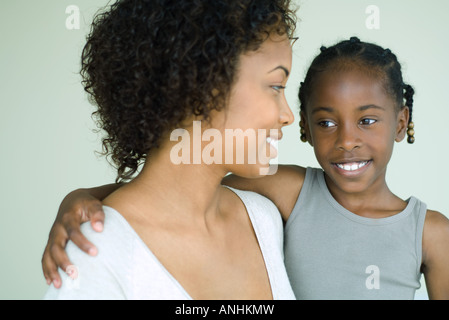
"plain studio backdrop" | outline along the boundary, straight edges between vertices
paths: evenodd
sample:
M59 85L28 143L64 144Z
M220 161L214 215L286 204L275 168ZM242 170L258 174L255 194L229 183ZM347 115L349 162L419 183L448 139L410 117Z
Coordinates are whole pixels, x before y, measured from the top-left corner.
M0 4L0 147L0 299L41 299L47 287L41 269L41 257L60 202L68 192L80 187L89 187L114 182L115 171L104 158L94 152L101 151L100 134L92 132L96 127L91 117L94 107L90 105L80 83L80 55L93 14L108 0L42 0L38 1L2 0ZM290 163L305 166L318 166L311 147L300 142L297 91L308 67L322 45L329 46L338 41L357 36L364 41L374 42L392 50L398 57L403 67L404 81L413 85L416 89L414 115L416 143L411 146L404 141L396 145L388 171L388 183L393 192L405 199L413 195L427 203L430 208L449 215L449 197L447 160L449 156L449 106L447 102L449 61L447 53L449 49L449 0L379 0L375 1L355 0L297 0L299 21L297 31L298 41L294 44L293 69L286 90L288 100L296 118L294 124L284 130L284 138L279 145L279 163ZM416 299L427 299L424 285L417 293Z

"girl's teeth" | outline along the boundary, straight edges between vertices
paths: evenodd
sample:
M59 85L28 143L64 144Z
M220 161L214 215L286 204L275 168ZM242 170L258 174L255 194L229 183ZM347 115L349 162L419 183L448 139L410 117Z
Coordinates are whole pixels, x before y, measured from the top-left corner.
M347 171L354 171L359 169L366 165L369 162L365 161L361 161L363 162L350 163L342 164L336 164L339 168L344 170Z

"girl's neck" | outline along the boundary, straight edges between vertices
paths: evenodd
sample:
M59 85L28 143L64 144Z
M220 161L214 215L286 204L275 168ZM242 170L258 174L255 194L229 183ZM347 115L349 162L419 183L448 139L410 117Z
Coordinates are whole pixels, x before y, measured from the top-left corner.
M407 203L391 192L387 185L385 178L380 179L363 191L355 193L347 192L340 189L331 182L329 177L325 174L325 180L329 191L335 200L346 209L357 215L369 218L385 218L396 214L404 210L407 204Z

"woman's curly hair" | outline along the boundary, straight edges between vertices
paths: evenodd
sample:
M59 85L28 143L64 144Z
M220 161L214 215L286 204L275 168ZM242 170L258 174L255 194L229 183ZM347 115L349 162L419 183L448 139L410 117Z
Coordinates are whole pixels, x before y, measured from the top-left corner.
M270 34L286 35L291 38L294 32L296 21L294 12L290 7L290 0L118 0L106 10L96 15L82 53L82 82L90 100L99 107L95 113L98 126L107 132L103 142L104 155L109 155L118 169L117 181L131 179L151 150L158 147L162 137L179 125L190 116L197 115L208 119L211 110L221 108L225 105L235 78L240 55L251 50L257 50Z

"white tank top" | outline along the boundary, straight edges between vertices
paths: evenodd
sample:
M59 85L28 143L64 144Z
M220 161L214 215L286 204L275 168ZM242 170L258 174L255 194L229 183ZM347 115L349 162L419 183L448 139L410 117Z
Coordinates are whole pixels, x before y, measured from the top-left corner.
M82 233L93 243L97 246L99 252L96 257L89 256L78 248L70 241L67 245L67 253L76 270L77 277L72 280L63 271L59 270L63 282L61 289L56 289L51 284L44 298L50 300L59 299L82 300L97 299L105 300L112 299L125 299L188 300L193 299L160 262L157 258L120 213L109 207L103 207L105 214L105 226L103 232L99 233L93 230L90 223L86 223L81 226ZM271 287L273 298L277 300L291 300L295 299L285 268L283 250L283 223L279 212L274 204L266 198L256 193L229 188L241 199L246 208L262 253Z

